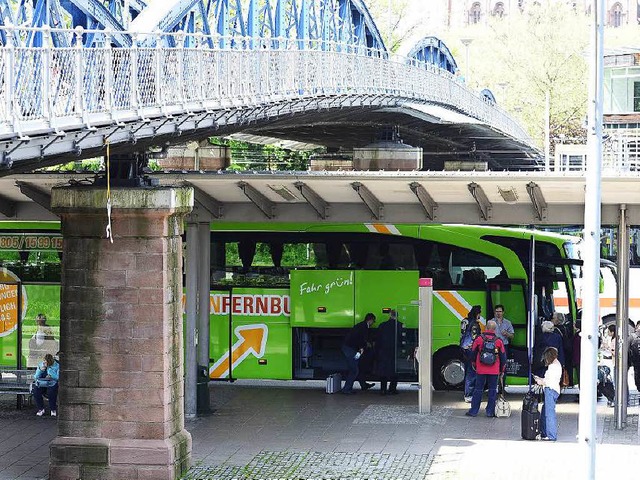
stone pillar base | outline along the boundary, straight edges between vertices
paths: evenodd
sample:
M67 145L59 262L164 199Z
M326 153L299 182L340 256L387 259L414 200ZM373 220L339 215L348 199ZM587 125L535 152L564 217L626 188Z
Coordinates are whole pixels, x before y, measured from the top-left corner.
M57 480L127 479L134 480L171 480L177 478L190 467L191 435L186 430L182 431L165 440L111 439L76 437L58 437L50 444L50 458L49 477Z

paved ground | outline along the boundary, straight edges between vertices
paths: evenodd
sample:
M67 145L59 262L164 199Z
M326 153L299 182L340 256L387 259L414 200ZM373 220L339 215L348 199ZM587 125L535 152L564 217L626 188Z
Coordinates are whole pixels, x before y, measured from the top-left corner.
M406 384L398 396L381 396L374 390L351 396L324 394L324 385L318 382L275 382L263 381L211 385L214 414L188 422L187 427L193 436L193 466L186 479L297 479L361 479L400 480L427 479L496 479L585 478L580 475L584 454L576 442L578 403L574 402L574 396L563 396L558 407L560 422L559 442L528 442L520 439L520 417L521 395L509 395L513 414L509 419L470 418L463 415L469 405L462 402L460 392L435 392L434 413L420 416L417 412L417 390ZM48 444L55 435L55 418L35 418L34 409L16 410L14 397L0 397L0 479L44 479L47 473ZM637 406L629 408L628 427L620 431L613 426L613 410L602 401L598 405L597 440L597 478L635 479L639 443Z

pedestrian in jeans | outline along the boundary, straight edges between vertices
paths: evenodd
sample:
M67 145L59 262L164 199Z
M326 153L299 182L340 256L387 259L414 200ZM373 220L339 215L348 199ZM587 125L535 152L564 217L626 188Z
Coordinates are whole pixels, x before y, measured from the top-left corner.
M481 305L474 305L466 317L461 321L461 337L460 344L464 361L465 374L464 383L464 402L471 403L473 393L475 386L476 376L474 360L471 350L472 345L475 340L480 334L484 325L484 321L481 316Z
M53 417L57 416L57 400L59 373L59 364L50 353L44 356L44 361L40 363L34 375L33 395L35 399L38 410L36 416L43 416L45 412L43 396L45 392L47 394L51 415Z
M504 373L506 366L506 355L504 345L501 340L496 335L497 323L493 320L489 320L487 324L485 333L477 337L474 342L472 348L472 354L475 362L476 370L476 381L470 409L465 415L473 417L477 416L480 406L485 385L488 384L488 400L486 410L486 417L495 417L495 407L497 396L497 388L499 375ZM490 344L493 344L493 348L489 349ZM488 363L491 358L493 363Z
M541 414L541 440L556 441L558 427L556 413L556 403L560 393L560 383L562 375L562 366L558 359L558 352L556 348L552 347L548 347L543 353L544 362L547 367L544 377L534 376L535 382L544 387L544 402Z

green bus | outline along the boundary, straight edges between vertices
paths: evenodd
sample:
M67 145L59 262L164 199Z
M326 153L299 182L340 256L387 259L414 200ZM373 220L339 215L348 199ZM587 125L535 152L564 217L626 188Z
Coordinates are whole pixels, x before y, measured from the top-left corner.
M527 339L534 333L527 316L532 302L533 318L549 317L555 308L565 313L570 333L577 314L574 283L575 247L578 239L557 234L508 228L459 225L409 224L265 224L214 223L211 228L210 354L209 377L216 380L253 379L323 379L346 368L340 347L347 331L372 311L380 324L395 309L404 326L396 345L396 369L401 380L412 381L418 377L413 356L417 342L418 308L418 278L433 278L433 348L434 386L439 389L456 388L463 383L464 367L459 347L460 323L473 305L481 305L485 316L498 304L505 305L505 315L513 324L516 332L509 351L508 377L511 384L526 384L528 371ZM52 328L59 327L59 225L21 222L0 222L0 268L14 279L8 286L19 284L23 296L21 343L17 338L17 328L0 336L0 361L4 366L16 361L16 345L20 342L22 358L29 357L29 343L36 328L33 318L41 310L48 315ZM534 283L529 283L532 252L535 266ZM360 360L366 372L368 361Z

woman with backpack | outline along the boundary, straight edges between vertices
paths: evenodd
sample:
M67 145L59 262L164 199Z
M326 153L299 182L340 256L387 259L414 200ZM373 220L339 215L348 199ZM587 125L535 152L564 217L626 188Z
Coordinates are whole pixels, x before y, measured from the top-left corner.
M474 341L481 332L482 328L481 309L481 305L474 305L461 323L461 334L460 345L464 361L465 372L464 387L464 401L469 404L472 398L475 384L476 376L475 368L473 364L473 358L471 352L471 348Z
M480 406L485 385L488 384L488 401L486 409L486 417L495 417L495 407L497 395L498 378L500 374L504 374L506 367L506 351L501 339L496 336L497 323L493 320L487 321L486 331L475 339L471 349L476 368L476 380L470 410L464 414L473 417L477 416Z

